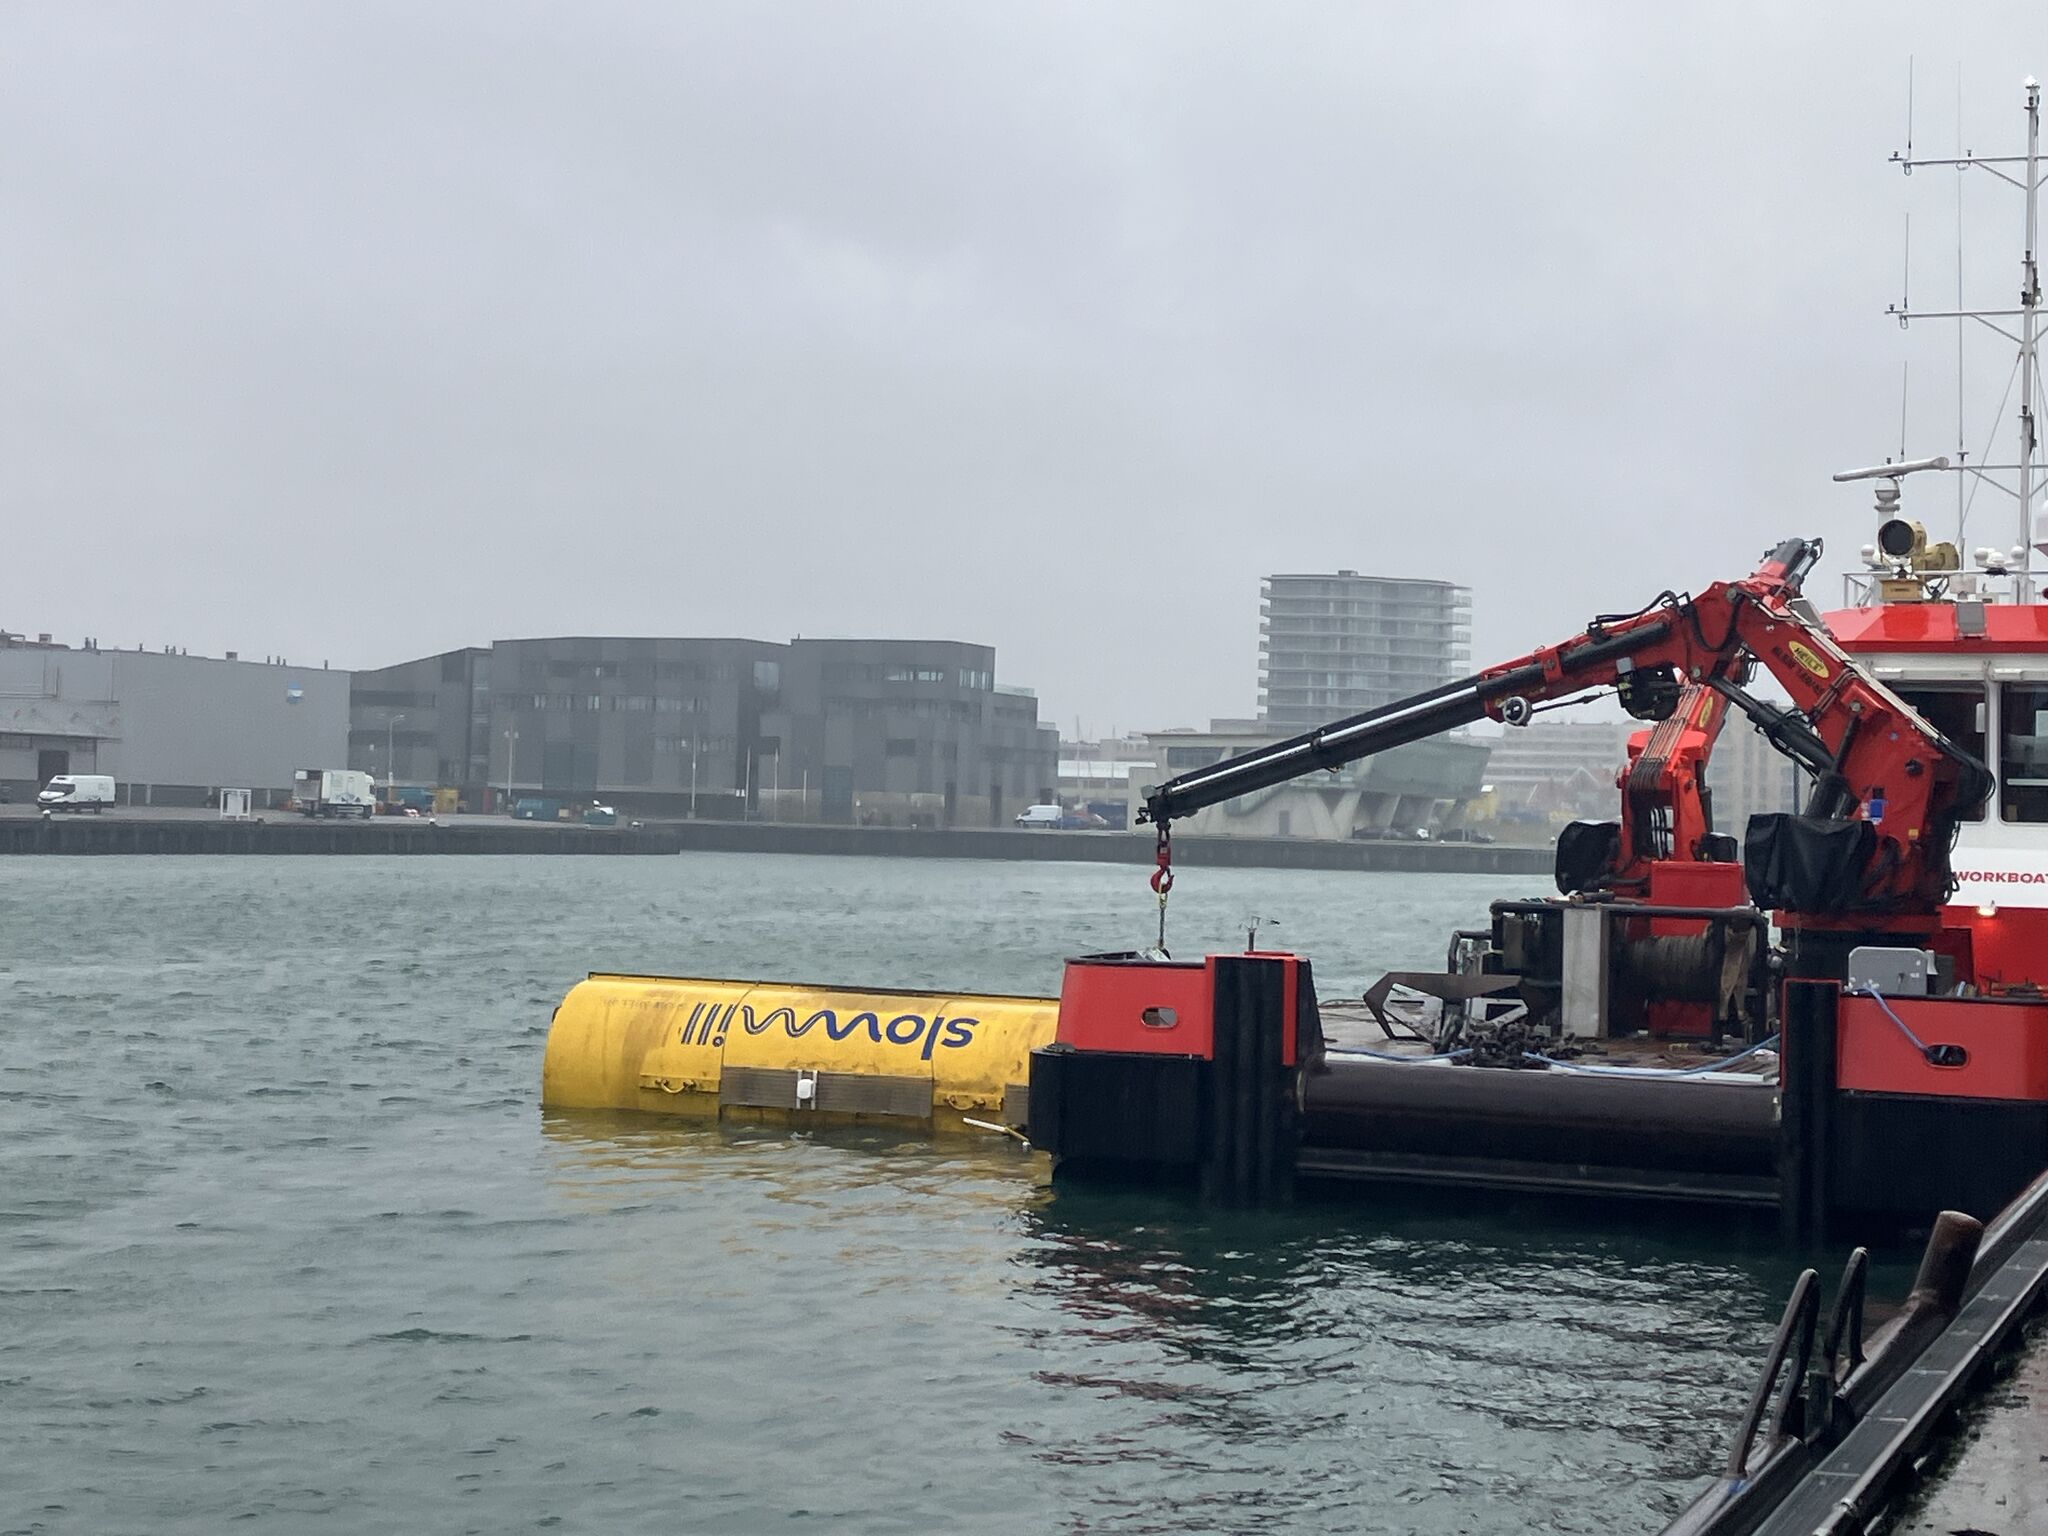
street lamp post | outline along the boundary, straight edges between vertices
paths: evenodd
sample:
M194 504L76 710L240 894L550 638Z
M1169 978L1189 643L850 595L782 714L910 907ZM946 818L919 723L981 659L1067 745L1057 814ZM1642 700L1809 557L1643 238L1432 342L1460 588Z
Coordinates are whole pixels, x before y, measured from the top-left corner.
M404 722L408 718L402 714L391 716L387 721L387 800L395 787L395 724Z
M697 818L698 771L700 744L694 737L691 744L692 764L689 815L692 820Z
M520 736L516 729L507 728L503 734L507 743L507 773L505 797L507 804L506 808L509 813L514 793L514 770L517 742Z

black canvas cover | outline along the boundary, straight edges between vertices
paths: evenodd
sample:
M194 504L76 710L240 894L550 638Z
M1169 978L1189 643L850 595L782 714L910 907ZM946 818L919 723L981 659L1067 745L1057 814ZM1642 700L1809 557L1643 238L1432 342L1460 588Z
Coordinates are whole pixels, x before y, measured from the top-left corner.
M1598 888L1619 864L1621 828L1618 822L1575 821L1567 825L1559 835L1555 849L1554 871L1557 887L1562 894L1570 895Z
M1744 853L1746 883L1753 902L1765 909L1819 914L1852 911L1862 900L1864 882L1875 844L1875 829L1869 821L1814 818L1788 813L1753 815L1748 824Z
M1703 837L1697 856L1703 860L1722 863L1735 863L1741 859L1741 847L1734 835L1710 833Z

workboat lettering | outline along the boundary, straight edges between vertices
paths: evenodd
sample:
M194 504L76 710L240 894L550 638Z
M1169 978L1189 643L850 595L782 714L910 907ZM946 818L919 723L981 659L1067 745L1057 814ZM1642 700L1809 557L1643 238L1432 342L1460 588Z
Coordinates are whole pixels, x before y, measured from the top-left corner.
M781 1006L758 1014L749 1003L694 1002L677 1033L678 1045L722 1048L735 1019L745 1034L758 1037L779 1025L789 1039L802 1039L821 1024L826 1038L837 1043L863 1034L871 1043L917 1050L919 1059L929 1061L937 1048L958 1049L973 1044L974 1030L981 1021L974 1017L945 1018L942 1014L902 1013L884 1020L879 1013L866 1009L841 1018L837 1009L820 1008L800 1019L793 1007Z

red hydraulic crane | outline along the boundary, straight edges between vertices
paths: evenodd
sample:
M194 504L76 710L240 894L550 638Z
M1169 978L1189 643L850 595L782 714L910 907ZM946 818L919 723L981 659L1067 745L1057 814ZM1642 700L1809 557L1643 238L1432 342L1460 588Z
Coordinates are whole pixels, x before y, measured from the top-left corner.
M1169 825L1204 807L1485 718L1526 725L1537 703L1610 686L1633 717L1659 722L1632 757L1624 801L1624 838L1612 862L1616 877L1633 880L1649 861L1733 852L1700 842L1709 834L1698 779L1725 706L1732 704L1814 777L1804 813L1753 818L1744 852L1750 896L1801 935L1824 969L1841 960L1858 934L1935 936L1953 882L1948 859L1957 821L1983 803L1992 782L1983 766L1929 725L1910 705L1850 660L1800 601L1801 583L1822 552L1819 540L1791 539L1776 547L1748 577L1711 584L1696 596L1667 591L1636 612L1601 616L1578 635L1431 691L1183 775L1149 791L1140 817L1159 826L1162 871L1170 867ZM1767 670L1791 698L1789 710L1755 697L1744 688L1757 665Z

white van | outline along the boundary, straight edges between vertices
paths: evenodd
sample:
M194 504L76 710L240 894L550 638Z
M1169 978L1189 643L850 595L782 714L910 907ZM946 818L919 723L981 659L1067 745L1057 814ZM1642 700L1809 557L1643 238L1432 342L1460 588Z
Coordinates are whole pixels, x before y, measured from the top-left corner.
M1058 829L1062 824L1064 813L1058 804L1041 804L1028 807L1014 818L1014 824L1021 828Z
M61 811L90 811L96 814L115 801L114 780L110 775L55 775L37 795L37 804L46 814Z

